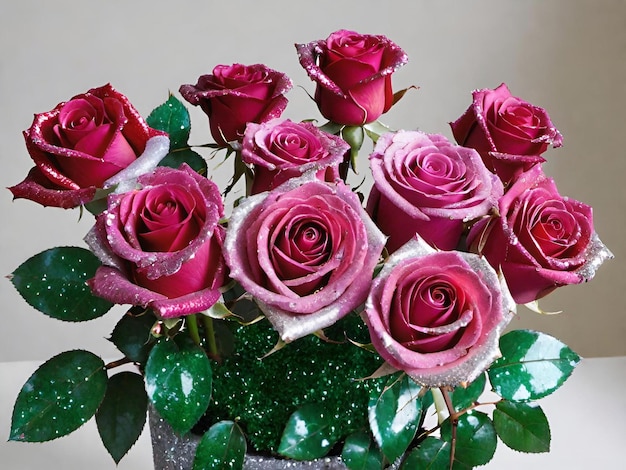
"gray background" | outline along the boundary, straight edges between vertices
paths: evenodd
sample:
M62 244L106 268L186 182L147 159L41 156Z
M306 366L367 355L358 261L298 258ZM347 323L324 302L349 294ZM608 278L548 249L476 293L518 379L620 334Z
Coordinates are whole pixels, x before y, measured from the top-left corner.
M248 2L180 1L176 2L111 0L104 2L57 0L50 2L1 0L0 9L0 186L7 187L20 182L32 165L20 133L31 125L33 114L46 111L74 95L109 81L132 101L144 117L183 83L191 83L220 63L264 63L291 76L296 86L289 94L290 104L283 116L293 119L319 118L317 110L301 86L312 93L313 85L298 64L293 43L319 39L340 28L386 35L406 50L411 61L394 75L394 89L415 85L421 88L411 92L382 120L393 127L438 132L451 136L447 122L456 119L471 102L471 89L496 86L505 81L516 95L547 109L564 137L564 148L548 151L546 171L555 178L562 194L593 205L597 232L616 255L588 285L562 288L540 304L547 310L564 310L559 316L543 317L522 308L513 328L535 328L555 335L584 356L626 355L626 319L620 295L626 291L624 225L626 159L623 148L626 119L626 4L623 0L443 1L283 1ZM117 308L99 320L81 324L67 324L45 317L23 302L8 280L0 279L1 324L0 361L42 360L67 349L84 348L111 358L118 355L105 339L124 310ZM44 208L24 199L14 202L6 189L0 198L1 274L8 274L27 258L54 245L83 245L81 239L92 223L88 213L79 221L78 211ZM210 142L206 117L192 108L192 143ZM211 173L223 189L229 166ZM366 174L366 159L361 159L362 174Z

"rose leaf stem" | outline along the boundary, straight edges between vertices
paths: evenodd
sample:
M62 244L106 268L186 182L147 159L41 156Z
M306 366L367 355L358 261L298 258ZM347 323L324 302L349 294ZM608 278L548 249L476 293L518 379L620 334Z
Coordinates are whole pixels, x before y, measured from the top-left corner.
M220 358L214 331L213 319L209 316L203 315L203 320L205 335L207 342L209 356L215 360L219 362Z
M132 362L131 361L128 357L124 357L120 359L115 361L110 362L105 365L105 369L109 370Z
M459 414L455 412L453 404L447 388L442 387L438 390L440 390L443 397L449 413L451 422L451 444L450 459L449 468L452 469L454 464L456 443L457 435L457 429Z
M199 346L201 345L200 335L199 332L197 318L196 314L186 316L186 321L190 336L194 342Z

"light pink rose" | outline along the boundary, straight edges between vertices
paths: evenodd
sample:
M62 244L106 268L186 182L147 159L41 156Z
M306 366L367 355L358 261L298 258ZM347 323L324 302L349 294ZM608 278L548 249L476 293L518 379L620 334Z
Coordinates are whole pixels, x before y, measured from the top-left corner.
M315 99L323 116L336 123L355 126L373 122L393 105L393 93L391 83L391 75L409 60L401 48L384 36L374 35L363 35L352 31L340 30L333 33L325 40L320 40L305 44L296 44L300 62L312 80L317 82Z
M374 183L368 199L367 210L382 231L389 236L387 248L392 253L417 233L431 245L443 250L455 249L460 241L465 222L486 215L495 206L503 191L502 185L498 178L487 170L475 150L451 144L444 136L413 131L401 131L381 135L370 157L370 162Z
M208 117L212 136L218 144L225 145L229 142L241 141L247 122L261 123L280 116L287 105L287 100L284 95L292 86L292 82L286 75L261 64L250 65L234 64L233 65L217 65L210 74L200 76L196 85L187 84L180 87L180 93L190 103L201 107Z
M472 250L484 255L494 268L502 270L515 301L521 304L539 299L560 286L580 283L591 279L602 262L612 255L595 234L591 207L575 200L561 197L553 180L545 176L540 166L535 166L516 181L499 201L499 214L475 224L467 237Z
M224 230L218 223L223 214L223 206L219 190L213 182L199 175L185 164L180 169L160 168L138 179L141 188L121 194L109 195L108 209L97 217L96 224L85 240L104 264L89 283L95 294L117 304L128 304L151 308L163 318L175 317L207 310L221 297L219 289L224 283L227 271L222 254Z
M339 165L343 162L344 156L350 148L348 144L340 138L320 130L312 124L304 122L300 123L293 122L287 119L275 119L261 124L249 123L244 134L241 152L242 160L246 163L254 165L254 179L251 193L254 194L275 188L287 180L301 175L311 169L317 170L317 176L322 180L333 182L339 177Z
M329 184L317 180L314 174L308 174L298 180L293 180L268 193L257 194L246 199L235 209L229 222L224 253L231 277L239 282L254 298L284 341L291 341L331 325L365 301L374 270L384 245L384 237L362 209L358 198L344 183Z
M498 342L500 334L515 313L515 305L503 282L485 260L474 254L456 251L439 253L419 238L410 241L388 259L379 275L375 279L365 307L365 318L373 345L386 362L396 369L404 371L417 382L428 387L453 386L471 382L499 356Z
M24 133L27 149L36 165L23 182L10 188L15 198L27 198L46 206L70 208L89 202L94 196L97 188L105 188L108 179L120 173L135 162L143 154L152 138L166 139L164 132L150 128L125 96L108 84L76 96L67 102L61 103L51 111L35 115L33 123ZM150 168L154 167L167 152L160 144L157 153L151 152L141 158L151 161Z
M450 124L456 141L463 146L474 148L480 153L487 167L498 174L505 183L514 181L517 176L537 164L545 161L541 154L545 152L550 144L559 148L562 143L562 136L552 123L546 111L519 98L512 96L507 86L503 83L494 90L486 89L473 91L473 103L459 119Z

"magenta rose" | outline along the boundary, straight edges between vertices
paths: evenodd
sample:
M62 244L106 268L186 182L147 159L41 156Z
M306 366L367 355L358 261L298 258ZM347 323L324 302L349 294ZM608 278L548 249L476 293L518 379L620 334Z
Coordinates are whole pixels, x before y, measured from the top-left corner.
M180 87L180 93L190 103L200 107L208 115L211 133L216 142L221 145L241 140L247 123L251 122L260 123L280 116L287 105L287 100L284 95L292 86L291 80L284 74L271 69L261 64L250 65L234 64L216 66L211 74L200 76L196 85L187 84Z
M439 249L450 250L458 246L466 222L485 215L497 205L497 201L504 191L498 178L487 170L475 150L454 145L441 135L424 133L416 131L401 131L381 135L370 157L370 162L374 183L368 199L367 210L382 231L389 236L387 247L391 253L418 233L426 242Z
M427 387L455 386L473 381L499 356L498 341L501 332L514 315L516 307L504 283L486 261L477 255L458 251L442 252L436 250L417 237L388 258L380 274L374 280L365 308L365 318L373 345L386 362L394 368L404 371L417 382Z
M479 222L469 231L468 242L472 249L485 256L493 267L502 271L515 301L520 304L528 303L541 298L560 286L580 283L591 279L602 262L612 256L594 232L591 207L560 195L553 180L545 176L540 166L535 166L516 181L499 201L499 215Z
M322 115L331 121L341 124L357 126L375 121L380 115L389 110L393 103L393 94L390 75L409 60L401 48L384 36L359 34L352 31L340 30L333 33L325 40L319 40L306 44L296 44L299 60L311 79L317 82L315 98Z
M312 169L317 170L318 179L334 182L339 176L339 166L343 161L344 156L350 148L348 144L339 137L322 131L312 124L304 122L296 123L286 119L274 119L263 124L249 123L246 128L244 135L241 152L242 160L246 163L254 165L254 178L251 194L273 189L289 179L299 176Z
M250 293L284 341L288 342L329 326L364 302L369 289L374 269L384 246L384 237L362 209L358 197L343 183L330 184L317 180L314 174L309 173L298 180L293 180L268 193L257 194L246 199L235 209L230 220L225 245L225 257L232 278L236 280Z
M137 305L152 309L163 318L177 317L206 310L214 304L221 295L219 289L224 283L227 271L222 254L224 230L218 223L223 214L223 206L219 190L213 182L199 175L185 164L180 169L160 168L139 178L140 188L121 194L109 195L108 209L97 217L96 224L85 240L104 264L89 282L93 293L114 303Z
M163 132L150 128L125 96L108 84L91 90L57 106L53 110L36 115L30 128L24 132L27 149L36 165L23 182L10 188L15 198L26 198L46 206L72 208L91 201L97 189L108 186L110 178L119 175L116 182L123 180L126 172L135 177L134 167L140 166L143 171L154 168L167 153L169 146L169 141Z
M552 123L546 111L512 95L504 83L494 90L486 89L473 91L473 103L459 119L450 124L456 141L463 146L474 148L480 153L489 170L496 172L505 183L513 181L518 175L536 164L546 161L541 156L549 146L560 147L562 143L562 136Z

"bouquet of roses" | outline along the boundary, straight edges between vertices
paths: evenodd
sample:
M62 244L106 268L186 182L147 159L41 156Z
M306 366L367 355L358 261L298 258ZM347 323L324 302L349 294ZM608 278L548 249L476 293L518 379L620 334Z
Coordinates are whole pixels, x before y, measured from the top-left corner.
M550 444L549 422L535 401L557 390L569 376L581 358L557 339L537 331L503 331L522 303L541 313L537 301L558 287L590 280L601 263L612 256L594 232L591 207L563 196L541 167L548 146L559 147L562 139L545 110L512 95L506 86L474 91L471 106L450 126L456 143L439 134L389 129L377 120L408 92L392 90L391 75L408 61L405 52L388 38L340 30L323 40L296 45L299 61L316 85L313 99L327 123L282 118L292 80L264 65L220 65L179 91L184 99L207 113L214 143L191 147L189 111L173 94L144 120L125 96L109 85L89 90L36 117L24 137L35 166L22 183L10 188L15 198L28 198L44 206L88 209L96 219L85 240L88 247L56 247L34 256L14 271L11 282L31 306L61 321L86 321L103 315L115 304L130 305L110 336L123 358L109 363L87 350L67 350L43 364L24 385L15 404L10 440L43 442L68 434L94 416L103 442L116 463L131 447L143 429L148 409L180 434L201 434L192 468L242 468L247 451L305 461L336 454L347 468L470 468L488 463L494 454L498 437L508 446L522 452L547 452ZM363 152L368 152L373 185L366 196L347 182ZM233 179L222 187L210 176L206 161L221 152L234 164ZM224 195L245 182L246 193L225 216ZM482 398L488 383L494 394L487 402ZM123 363L136 368L113 373Z

